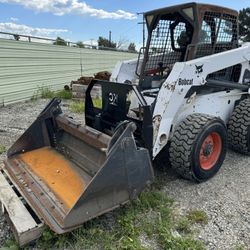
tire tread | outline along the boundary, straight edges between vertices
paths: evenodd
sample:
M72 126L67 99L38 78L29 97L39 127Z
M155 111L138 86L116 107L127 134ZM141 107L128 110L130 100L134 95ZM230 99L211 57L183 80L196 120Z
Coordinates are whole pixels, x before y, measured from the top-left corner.
M230 148L237 152L242 153L240 154L250 155L250 149L248 143L248 138L249 136L248 129L250 125L250 99L246 99L242 100L235 108L229 120L228 125L228 140Z
M200 113L196 113L186 117L177 127L175 131L171 140L169 151L170 162L172 167L179 175L185 179L199 181L195 176L191 168L191 161L193 145L197 137L202 131L205 125L215 120L215 121L219 118L209 115Z

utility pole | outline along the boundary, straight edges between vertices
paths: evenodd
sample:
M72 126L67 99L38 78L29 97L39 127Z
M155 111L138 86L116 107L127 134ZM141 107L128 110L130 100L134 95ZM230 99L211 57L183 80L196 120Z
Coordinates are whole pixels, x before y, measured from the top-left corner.
M109 32L109 47L111 47L111 36L112 32L110 30Z
M145 47L145 28L146 20L145 22L144 12L139 12L141 13L135 13L138 15L142 15L143 17L143 21L142 22L138 22L138 24L142 24L142 28L143 38L143 47Z

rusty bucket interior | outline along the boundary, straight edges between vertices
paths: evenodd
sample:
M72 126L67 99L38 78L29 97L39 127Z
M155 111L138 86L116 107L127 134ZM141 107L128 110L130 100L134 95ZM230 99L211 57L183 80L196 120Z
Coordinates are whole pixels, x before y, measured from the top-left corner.
M55 149L51 147L42 147L42 148L27 152L22 154L18 156L18 160L25 166L27 166L28 170L42 180L45 185L50 189L61 202L65 209L71 209L85 189L91 180L91 176L87 172L83 171L77 171L77 165L73 163L68 160L61 154ZM67 183L67 186L64 184Z
M63 233L71 230L79 226L86 221L113 209L123 204L140 193L143 188L153 180L153 172L150 157L147 149L137 147L133 137L134 127L130 122L122 131L117 131L111 136L76 122L72 119L62 114L58 99L53 99L33 123L8 151L8 158L5 162L5 167L14 184L22 193L25 199L39 217L53 230L58 233Z

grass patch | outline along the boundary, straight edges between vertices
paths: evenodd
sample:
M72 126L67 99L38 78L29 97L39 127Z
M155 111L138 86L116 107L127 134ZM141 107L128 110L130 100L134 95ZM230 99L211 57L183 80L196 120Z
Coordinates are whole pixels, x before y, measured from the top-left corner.
M147 235L148 239L152 240L162 249L185 250L186 249L198 250L205 249L203 243L193 239L190 233L176 236L173 232L175 229L176 220L174 215L173 201L166 196L162 191L153 187L149 190L145 191L136 199L130 202L130 204L116 210L109 216L109 220L106 215L90 221L84 224L81 228L77 229L70 233L63 235L57 235L47 229L43 234L42 237L38 242L37 247L40 249L58 248L81 249L151 249L147 244L143 244L140 239L140 235Z
M196 224L197 223L202 224L204 225L208 223L208 218L205 212L200 210L189 210L186 215L179 218L179 219L177 222L176 227L175 227L178 232L188 234L192 233L192 228L191 230L192 225Z
M41 88L37 91L40 92L41 99L42 98L46 99L50 99L54 97L55 97L55 92L51 90L51 89L47 87L42 87L44 88Z
M235 247L235 250L245 250L246 249L244 245L239 245Z
M94 107L101 109L102 107L102 99L100 98L96 98L98 99L93 99L93 103Z
M70 110L75 113L83 113L85 109L85 102L83 101L75 101L70 104ZM96 99L93 99L93 103L94 107L101 109L102 107L102 99L100 98Z
M184 233L188 234L192 232L191 227L193 223L185 217L181 217L178 221L176 226L176 230L178 230L178 232L183 233Z
M72 91L68 90L61 90L55 93L56 97L63 99L72 99L73 95L72 96Z
M0 145L0 154L4 153L5 151L6 153L6 147L4 145Z
M70 108L71 111L75 113L83 113L85 109L85 103L82 101L75 101L71 103L69 108Z
M6 241L3 247L0 246L0 250L17 250L21 249L19 248L17 243L14 238L13 238L6 240Z
M188 211L187 216L188 220L192 222L193 223L207 224L208 222L208 217L206 213L204 211L200 210L190 210L192 211Z
M58 91L54 91L50 89L52 88L46 87L40 87L35 93L31 99L32 100L36 100L41 97L41 98L46 99L51 99L55 97L62 99L72 99L72 92L69 90L63 90L65 89Z

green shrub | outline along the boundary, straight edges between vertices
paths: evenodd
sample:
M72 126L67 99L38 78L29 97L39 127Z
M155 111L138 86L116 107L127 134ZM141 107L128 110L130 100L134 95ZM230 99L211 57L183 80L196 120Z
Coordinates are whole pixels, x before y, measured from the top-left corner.
M58 91L54 91L49 87L41 87L36 91L31 99L32 100L36 100L40 97L44 99L51 99L55 97L57 97L61 99L72 99L72 91L70 90L63 90L65 89Z
M0 154L4 153L5 151L6 153L6 147L4 145L0 145Z
M75 101L71 103L70 106L70 110L75 113L83 113L85 109L85 103L82 101Z

